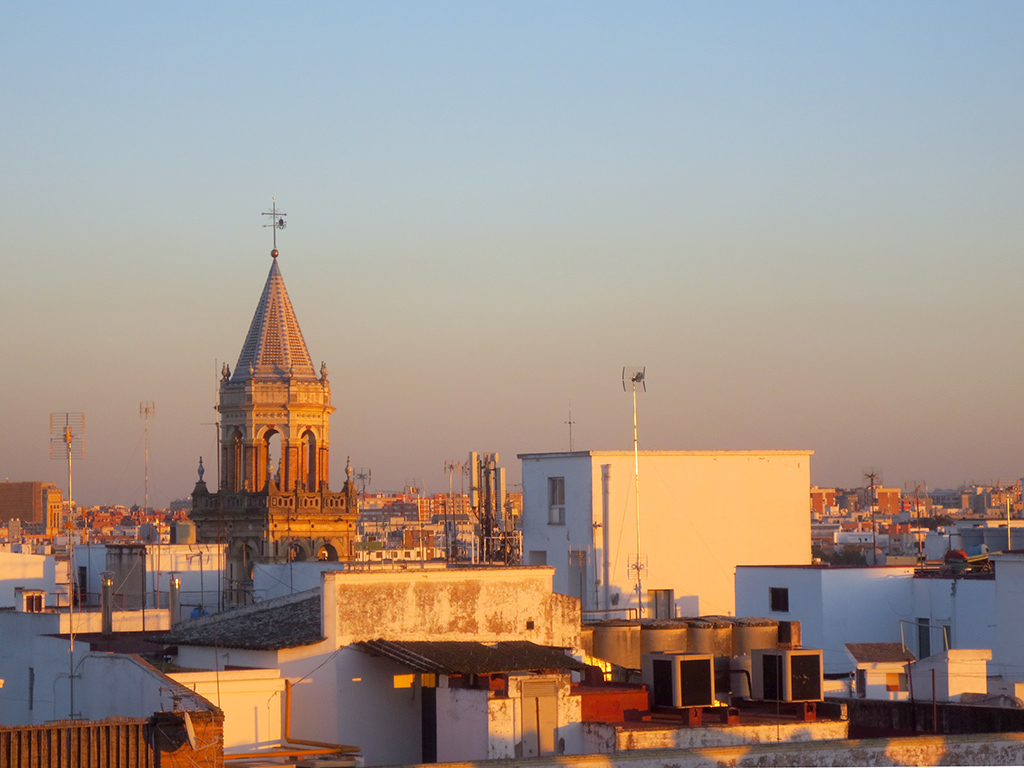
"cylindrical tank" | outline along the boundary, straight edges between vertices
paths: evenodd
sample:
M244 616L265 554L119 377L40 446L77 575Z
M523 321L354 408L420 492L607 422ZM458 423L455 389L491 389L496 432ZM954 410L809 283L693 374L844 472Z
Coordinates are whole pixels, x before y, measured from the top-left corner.
M640 638L642 655L655 651L671 651L684 652L688 651L687 640L687 626L685 620L656 620L644 622L641 626Z
M747 617L736 620L733 629L733 656L749 656L754 649L769 649L776 648L778 644L778 630L779 622L775 619L755 617Z
M581 649L591 656L595 656L593 644L594 634L594 627L590 624L583 624L581 631Z
M731 695L730 699L741 698L750 698L751 694L751 682L752 660L751 656L746 655L742 656L737 656L730 659L730 685Z
M733 618L719 616L704 616L697 619L687 620L688 632L688 650L692 653L712 654L721 657L728 657L732 655L732 646Z
M641 666L640 626L638 622L634 622L623 620L610 620L594 624L593 645L593 655L598 658L622 667L639 670Z

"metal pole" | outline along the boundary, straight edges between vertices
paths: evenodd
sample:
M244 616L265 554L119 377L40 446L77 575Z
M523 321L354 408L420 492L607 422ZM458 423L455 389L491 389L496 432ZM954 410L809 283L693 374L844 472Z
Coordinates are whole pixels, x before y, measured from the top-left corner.
M638 450L637 410L636 387L636 382L634 378L632 389L633 404L634 448L635 474L636 533L637 551L636 558L636 585L638 604L638 617L643 619L643 602L641 566L641 540L640 517L640 498L639 475Z

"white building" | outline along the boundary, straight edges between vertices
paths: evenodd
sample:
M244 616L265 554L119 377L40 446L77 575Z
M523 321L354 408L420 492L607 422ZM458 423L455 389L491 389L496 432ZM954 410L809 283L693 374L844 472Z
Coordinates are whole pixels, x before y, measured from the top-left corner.
M645 615L654 615L652 605L671 605L675 615L734 614L734 572L737 565L810 562L809 468L812 451L644 451L639 454L640 509L637 521L633 451L578 451L565 453L521 454L524 500L522 523L524 563L555 567L554 590L580 599L584 610L605 617L639 607L636 593L638 548Z
M96 605L99 600L101 577L104 572L113 573L116 608L169 608L170 583L173 576L179 580L180 616L173 617L174 621L188 617L196 608L211 614L227 606L222 596L228 586L225 578L226 544L95 544L76 547L74 551L74 568L77 585L85 603Z
M990 576L915 575L915 566L842 567L794 566L739 566L736 576L736 598L739 615L751 615L800 622L802 642L807 647L824 649L825 673L853 672L854 664L843 648L846 643L901 642L921 659L949 649L992 648L996 638L997 606L997 580ZM1024 595L1024 581L1013 589L1016 595Z
M178 667L204 671L205 688L196 688L219 706L227 705L210 686L217 673L229 669L273 669L293 683L293 737L360 747L367 765L477 760L556 753L579 754L583 748L580 699L569 690L570 675L583 666L561 650L581 648L579 601L552 592L552 568L462 568L416 571L324 571L320 587L178 625L166 639L179 647ZM226 709L224 728L227 752L234 754L244 743L227 741L236 730L232 712ZM308 568L294 571L296 585L308 578ZM280 709L279 697L262 703Z

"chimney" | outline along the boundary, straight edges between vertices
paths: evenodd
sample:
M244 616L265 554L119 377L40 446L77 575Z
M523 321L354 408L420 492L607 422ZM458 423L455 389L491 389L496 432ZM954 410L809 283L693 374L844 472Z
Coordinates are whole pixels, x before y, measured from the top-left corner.
M180 577L172 573L170 580L170 594L169 598L170 602L170 621L172 626L176 624L180 621Z
M101 595L102 631L102 636L112 636L113 589L113 572L103 572L101 575Z

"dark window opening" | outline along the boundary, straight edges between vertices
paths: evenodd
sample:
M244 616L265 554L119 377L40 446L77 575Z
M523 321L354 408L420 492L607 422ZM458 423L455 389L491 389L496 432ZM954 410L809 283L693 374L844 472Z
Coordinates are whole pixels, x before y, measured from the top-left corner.
M783 588L769 587L770 597L770 610L773 612L789 612L789 603L788 588Z

